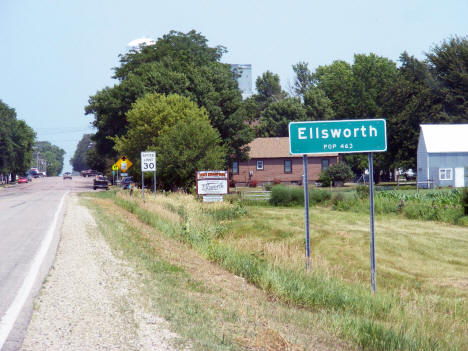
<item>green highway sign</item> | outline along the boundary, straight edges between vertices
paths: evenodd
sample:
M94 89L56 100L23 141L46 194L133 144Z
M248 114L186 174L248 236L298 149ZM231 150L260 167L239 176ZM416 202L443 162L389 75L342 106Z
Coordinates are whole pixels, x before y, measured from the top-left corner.
M299 154L347 153L372 152L382 152L387 150L386 119L364 119L362 120L311 121L305 122L289 122L289 131L290 153L294 155Z

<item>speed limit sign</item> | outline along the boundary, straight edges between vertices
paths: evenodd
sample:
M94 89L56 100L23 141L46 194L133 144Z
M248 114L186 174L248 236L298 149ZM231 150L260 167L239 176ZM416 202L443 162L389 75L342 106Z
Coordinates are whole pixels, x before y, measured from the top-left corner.
M152 172L156 171L156 152L141 152L141 171L144 172Z

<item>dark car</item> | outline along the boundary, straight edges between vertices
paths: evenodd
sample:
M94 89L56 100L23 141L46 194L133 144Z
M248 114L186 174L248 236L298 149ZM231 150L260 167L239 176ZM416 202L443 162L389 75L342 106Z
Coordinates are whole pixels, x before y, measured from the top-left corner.
M104 188L107 190L109 190L109 181L107 177L99 175L97 175L93 181L93 189L96 190L99 188Z
M65 172L63 175L63 179L72 179L72 173L70 172Z
M33 178L39 178L41 176L40 172L39 172L36 170L31 170L31 172L30 173Z

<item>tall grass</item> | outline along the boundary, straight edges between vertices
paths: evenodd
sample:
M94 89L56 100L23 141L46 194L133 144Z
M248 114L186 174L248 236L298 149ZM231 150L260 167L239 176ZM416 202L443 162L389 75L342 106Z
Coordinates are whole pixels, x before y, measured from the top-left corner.
M299 187L289 187L282 185L276 185L272 187L270 201L271 204L277 206L297 206L304 205L304 190ZM309 189L309 204L314 205L324 203L331 199L332 196L330 191L321 189Z
M374 205L376 214L391 214L402 215L410 219L430 220L462 225L468 223L468 190L450 189L452 190L440 190L421 192L412 191L382 190L375 192ZM332 192L322 189L309 189L309 195L310 205L330 206L334 209L340 211L350 211L364 213L369 212L369 190L367 186L357 186L353 195L349 192ZM287 187L283 185L277 185L272 188L270 203L274 206L304 206L304 193L301 187Z
M325 313L333 313L334 328L345 338L353 341L367 350L458 350L457 344L449 345L446 340L434 340L431 334L420 332L427 320L418 320L406 315L404 302L397 296L384 293L373 295L359 284L346 283L316 271L308 274L275 264L263 256L240 251L221 239L229 227L229 222L233 220L241 221L246 212L241 203L229 204L203 204L194 200L191 196L175 195L149 200L145 202L119 193L114 200L116 204L136 215L141 221L154 227L172 237L189 244L205 257L262 289L283 302L299 307L314 310L321 310ZM331 194L324 195L322 189L317 198L331 200ZM164 212L171 211L173 218ZM279 186L278 192L282 192L283 188Z

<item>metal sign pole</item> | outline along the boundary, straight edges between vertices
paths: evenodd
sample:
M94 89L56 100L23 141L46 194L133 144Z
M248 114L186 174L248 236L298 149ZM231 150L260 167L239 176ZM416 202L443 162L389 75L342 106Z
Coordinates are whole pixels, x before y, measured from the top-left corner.
M144 199L144 172L140 172L142 173L142 199Z
M156 155L155 153L155 157L154 159L155 163L154 178L154 195L156 198L156 188L157 190L156 183L156 168L157 170L156 165Z
M372 152L368 153L369 171L369 178L370 200L370 227L371 235L370 248L371 278L372 292L375 293L376 289L376 273L375 252L375 248L374 225L374 188L373 165L373 157Z
M304 177L303 181L304 185L304 197L305 215L306 249L306 271L310 271L310 247L309 224L309 203L308 180L308 158L305 153L303 156L303 165Z

